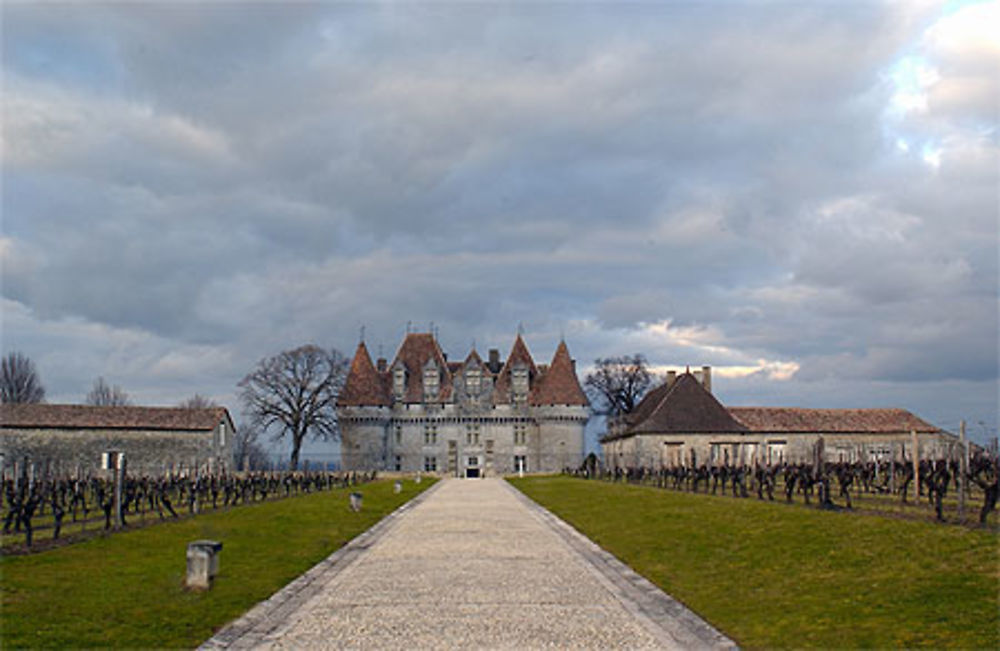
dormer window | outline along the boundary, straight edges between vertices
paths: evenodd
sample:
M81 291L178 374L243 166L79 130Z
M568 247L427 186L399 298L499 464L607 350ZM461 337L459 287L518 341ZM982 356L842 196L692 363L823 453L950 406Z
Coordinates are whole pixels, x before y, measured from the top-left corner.
M438 396L440 379L438 371L436 367L429 367L424 370L423 380L425 399L434 399Z
M405 368L401 366L395 368L393 374L393 383L394 395L397 400L402 400L405 392L406 374Z
M527 367L523 366L517 366L512 369L512 385L515 402L523 402L527 396L529 388L529 372Z
M466 392L469 396L475 397L480 393L481 387L481 370L477 368L467 369L465 378Z

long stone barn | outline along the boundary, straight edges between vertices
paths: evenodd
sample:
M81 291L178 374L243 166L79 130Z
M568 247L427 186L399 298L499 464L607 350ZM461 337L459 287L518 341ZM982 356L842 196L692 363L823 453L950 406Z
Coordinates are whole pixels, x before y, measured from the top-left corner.
M196 467L205 470L231 469L235 429L228 410L223 407L194 409L175 407L114 406L110 407L58 404L2 404L0 408L0 450L5 468L9 469L15 464L34 464L36 472L58 474L95 473L101 469L102 455L108 452L124 452L129 473L158 475L168 471L190 470Z
M711 392L711 368L704 367L696 372L669 373L666 382L648 393L631 414L608 420L608 433L600 440L604 461L609 468L652 468L700 465L742 465L810 462L821 438L825 460L848 462L911 458L914 435L922 458L949 458L958 444L957 437L926 422L904 409L827 409L772 407L724 407Z

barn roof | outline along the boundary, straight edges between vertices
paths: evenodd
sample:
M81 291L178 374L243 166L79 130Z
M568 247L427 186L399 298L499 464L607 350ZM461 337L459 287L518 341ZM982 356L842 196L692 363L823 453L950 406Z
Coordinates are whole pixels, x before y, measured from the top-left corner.
M7 428L86 429L116 429L206 431L212 430L225 419L232 423L227 410L223 407L201 408L195 409L180 407L104 406L99 406L39 403L41 404L0 404L0 426Z
M747 427L734 419L726 409L689 371L679 375L667 391L656 391L656 395L659 399L652 405L648 404L644 406L641 418L632 421L626 433L649 433L746 432Z
M895 408L853 409L828 409L773 407L729 407L729 413L753 432L786 433L906 433L913 431L920 433L939 433L940 429L922 420L907 410Z

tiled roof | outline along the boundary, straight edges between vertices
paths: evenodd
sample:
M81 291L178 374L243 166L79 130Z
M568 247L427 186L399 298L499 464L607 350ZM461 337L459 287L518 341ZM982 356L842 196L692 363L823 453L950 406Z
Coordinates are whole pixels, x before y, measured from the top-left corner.
M2 404L0 408L0 426L12 428L81 429L113 429L203 431L213 430L219 423L228 418L228 411L223 407L193 409L178 407L100 406L53 404Z
M648 403L644 408L644 417L633 420L625 434L640 433L696 433L701 432L720 433L743 432L747 431L747 427L734 419L712 394L706 390L691 373L687 372L677 376L672 386L665 392L654 390L655 398L659 398L650 409Z
M485 365L483 361L476 350L473 348L468 355L464 363L465 366L475 365L487 371L489 370L485 368Z
M906 433L913 431L923 433L940 431L940 429L922 420L908 411L896 408L872 409L823 409L767 407L729 407L729 413L753 432L792 433Z
M630 425L642 422L647 418L660 403L673 386L673 385L666 382L649 391L638 404L632 412L624 415L625 422Z
M526 365L529 370L529 391L533 386L538 374L534 361L520 334L518 334L511 350L503 367L497 376L494 388L493 399L495 404L507 403L511 402L511 369L515 366L521 364Z
M531 393L530 402L535 405L575 405L588 406L589 402L580 386L575 372L574 365L565 342L560 342L549 367L536 384Z
M344 386L338 398L338 405L349 406L371 405L376 406L387 406L391 403L384 379L378 372L372 362L365 344L361 341L356 351Z
M423 370L428 360L433 359L440 371L441 377L437 402L447 401L451 395L452 385L451 374L442 352L432 334L428 333L408 333L389 369L394 369L400 362L405 366L407 373L407 381L404 402L411 403L419 403L424 402L423 388Z

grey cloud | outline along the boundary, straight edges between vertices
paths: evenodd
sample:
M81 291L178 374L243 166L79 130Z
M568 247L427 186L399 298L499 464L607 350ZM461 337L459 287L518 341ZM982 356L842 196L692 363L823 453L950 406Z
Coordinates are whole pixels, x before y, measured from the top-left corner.
M570 346L581 360L616 353L617 337L669 319L675 327L709 327L719 351L662 344L658 356L705 354L714 363L742 364L755 358L798 362L803 384L944 378L995 379L996 259L996 138L971 135L960 123L966 107L933 102L930 113L886 122L886 108L894 91L885 75L894 58L920 38L924 9L895 5L628 5L611 11L602 5L319 5L218 5L74 7L61 14L46 6L5 8L5 104L41 109L5 113L5 162L12 142L18 155L4 167L4 234L19 257L4 253L4 296L24 304L41 325L72 318L153 337L144 360L164 370L187 368L182 361L163 361L170 343L221 350L216 388L263 355L303 340L350 349L364 323L371 339L394 347L406 322L437 323L453 354L464 354L471 338L505 348L519 321L535 334L543 357L571 322L600 323L600 333L582 329ZM938 169L896 148L896 132L908 138L950 136Z

